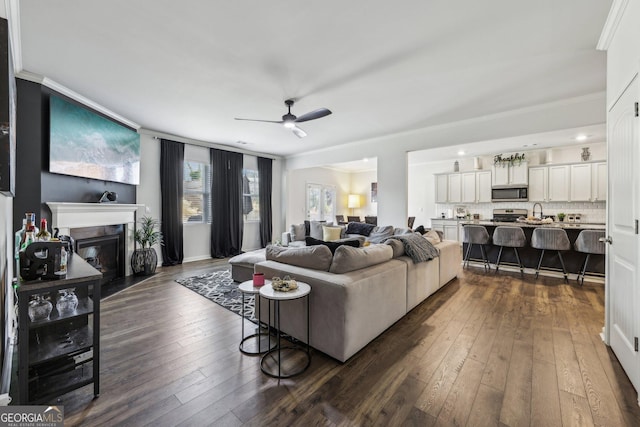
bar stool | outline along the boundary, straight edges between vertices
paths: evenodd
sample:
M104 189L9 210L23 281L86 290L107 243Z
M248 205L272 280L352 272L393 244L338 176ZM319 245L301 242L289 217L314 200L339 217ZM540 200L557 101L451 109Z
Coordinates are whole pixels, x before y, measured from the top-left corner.
M542 250L537 267L535 278L538 278L539 273L543 258L546 250L556 250L561 264L565 282L568 283L567 273L561 252L567 250L571 249L571 245L565 230L560 228L553 228L539 227L534 229L531 241L531 247Z
M605 254L605 243L598 240L605 236L605 232L597 230L582 230L579 234L574 244L575 250L587 254L577 279L578 283L583 284L588 262L591 254L596 254L600 255Z
M524 267L519 256L518 249L524 247L526 244L526 238L524 232L521 227L513 226L499 226L495 228L493 235L493 244L501 247L500 248L496 265L496 274L498 271L504 246L507 247L513 248L522 277L524 274Z
M464 231L463 242L468 244L464 259L464 266L468 266L471 249L474 244L480 245L480 248L483 260L485 271L490 271L490 265L486 253L484 245L488 244L491 239L487 231L486 227L478 225L465 225L463 229Z

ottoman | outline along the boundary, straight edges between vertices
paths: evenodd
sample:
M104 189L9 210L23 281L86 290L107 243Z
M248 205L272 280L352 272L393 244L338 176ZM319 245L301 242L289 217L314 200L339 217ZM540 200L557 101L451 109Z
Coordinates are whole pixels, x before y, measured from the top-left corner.
M252 280L254 271L254 264L266 260L265 250L264 248L253 251L244 253L233 257L228 261L231 266L232 279L237 282L242 282Z

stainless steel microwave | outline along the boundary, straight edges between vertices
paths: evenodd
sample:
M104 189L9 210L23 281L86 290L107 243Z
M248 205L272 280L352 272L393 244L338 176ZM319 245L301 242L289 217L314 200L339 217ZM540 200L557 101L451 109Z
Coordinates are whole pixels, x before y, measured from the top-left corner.
M528 187L492 187L492 202L511 201L528 201Z

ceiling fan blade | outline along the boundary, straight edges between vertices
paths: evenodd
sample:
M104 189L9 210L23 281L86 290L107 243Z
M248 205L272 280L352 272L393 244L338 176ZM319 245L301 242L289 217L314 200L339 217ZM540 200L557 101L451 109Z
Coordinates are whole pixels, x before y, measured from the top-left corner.
M299 123L324 117L333 113L329 109L325 108L321 108L305 114L304 114L296 119L295 122Z
M262 120L256 119L235 118L235 119L235 120L248 121L262 122L273 123L282 124L283 122L282 120L280 121Z
M293 126L295 127L291 128L292 132L297 136L300 138L304 138L306 135L307 137L307 133L298 127L297 126Z

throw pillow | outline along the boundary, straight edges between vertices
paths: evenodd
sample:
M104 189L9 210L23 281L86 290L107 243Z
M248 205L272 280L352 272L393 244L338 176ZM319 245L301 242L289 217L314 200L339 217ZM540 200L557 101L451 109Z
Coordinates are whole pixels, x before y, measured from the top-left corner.
M355 248L343 245L336 249L329 271L333 273L339 274L361 269L374 265L383 263L392 259L393 251L390 246L382 244L378 244L363 248Z
M331 264L332 254L328 247L322 245L292 248L269 245L265 251L266 259L280 262L286 264L317 270L328 271Z
M434 246L441 242L440 236L438 234L435 230L429 230L428 232L423 235L423 237L429 241Z
M323 236L322 240L327 241L333 241L341 239L342 227L324 226L322 227L323 231Z
M404 246L402 242L396 239L389 239L384 242L391 247L393 251L393 258L396 258L405 255L405 253Z
M375 225L357 222L349 222L347 226L346 234L359 234L367 237L376 226Z
M328 247L332 255L334 254L337 248L344 245L359 248L360 244L359 240L355 239L351 240L345 240L337 242L334 242L319 240L309 236L305 240L307 246L311 246L322 245Z
M383 243L387 238L392 236L394 232L394 226L380 226L382 227L377 227L373 230L372 230L366 239L372 243Z
M299 224L297 225L291 225L290 230L292 241L304 241L306 235L305 232L305 225L303 224Z
M321 221L310 221L310 230L308 236L310 236L317 239L322 239L323 237L323 227L326 223L324 221L320 222Z

